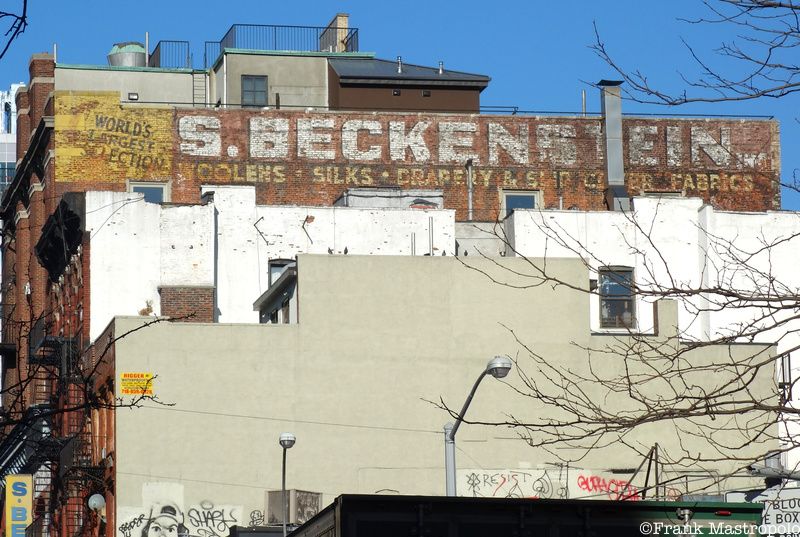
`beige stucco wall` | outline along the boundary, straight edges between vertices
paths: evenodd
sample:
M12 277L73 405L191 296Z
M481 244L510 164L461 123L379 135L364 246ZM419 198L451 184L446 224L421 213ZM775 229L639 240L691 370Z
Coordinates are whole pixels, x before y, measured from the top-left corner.
M241 75L268 76L268 98L269 106L275 106L275 94L280 93L281 107L326 107L328 103L327 59L321 56L317 57L294 55L273 55L232 53L225 54L225 69L227 73L227 104L238 106L241 102ZM219 61L211 79L212 89L212 103L223 98L222 83L224 85L223 62Z
M451 418L428 401L442 400L458 408L489 358L502 353L518 358L527 375L537 375L517 338L536 352L573 371L586 371L587 348L602 348L615 338L590 335L588 294L546 285L523 289L494 283L474 268L480 269L511 285L535 282L498 269L496 262L519 272L530 272L527 260L436 257L301 256L298 261L299 325L221 325L158 323L116 341L117 390L123 372L153 372L155 396L172 407L146 403L143 408L116 410L117 525L141 514L148 516L150 504L168 496L186 511L204 505L222 507L247 526L254 512L264 510L264 491L280 489L281 451L277 439L282 430L296 433L298 443L288 452L288 487L323 492L325 504L339 493L398 492L404 494L444 494L443 424ZM642 460L618 444L593 451L569 469L546 466L578 453L556 449L558 456L528 446L511 429L464 424L458 434L459 491L468 494L468 469L503 480L509 469L532 474L548 467L551 482L574 480L578 467L604 473L614 468L635 468ZM546 411L500 382L487 377L479 389L467 417L474 420L502 420L511 413L524 420L541 417ZM664 454L678 449L681 440L693 449L699 446L693 438L680 438L670 425L661 423L627 436L626 441L646 447L658 441ZM588 271L579 260L549 259L548 269L576 287L588 286ZM757 346L707 348L692 358L698 363L773 349ZM653 343L679 345L668 339L676 320L676 307L664 301L659 311L660 335ZM766 371L753 383L753 390L767 399L775 390L771 373ZM116 317L114 330L117 338L142 323L143 318ZM588 392L613 413L620 400L606 397L601 386L588 387ZM598 357L608 372L621 371L621 358L611 355ZM519 388L521 380L512 374L508 381ZM710 465L713 472L731 470Z
M55 86L58 90L69 91L119 91L121 102L130 102L127 97L129 92L139 93L138 102L147 103L186 103L190 105L193 101L192 72L173 72L150 69L135 70L91 68L57 67L55 71Z

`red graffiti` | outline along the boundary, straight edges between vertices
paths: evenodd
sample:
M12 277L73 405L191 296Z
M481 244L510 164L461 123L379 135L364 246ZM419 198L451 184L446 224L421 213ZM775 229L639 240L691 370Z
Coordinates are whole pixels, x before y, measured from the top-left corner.
M578 476L577 483L579 488L584 491L605 494L611 499L616 500L637 501L641 500L641 495L638 489L628 481L616 479L606 479L600 476L582 474Z

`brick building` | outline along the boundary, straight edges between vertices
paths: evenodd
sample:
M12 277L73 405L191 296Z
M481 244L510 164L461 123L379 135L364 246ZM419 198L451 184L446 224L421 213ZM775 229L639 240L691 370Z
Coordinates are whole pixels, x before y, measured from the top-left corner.
M250 187L255 207L300 205L324 208L378 198L401 209L440 211L420 219L402 217L412 238L430 236L428 254L458 254L476 246L473 230L503 220L516 208L555 208L603 211L627 206L630 195L697 196L720 210L763 211L780 209L780 159L778 122L751 118L670 118L622 116L618 89L613 81L601 83L602 116L538 116L481 114L480 93L491 81L482 75L380 59L358 51L358 31L339 14L326 27L302 30L300 46L289 46L292 29L262 26L254 43L238 24L218 42L207 44L205 65L197 70L187 63L188 44L163 41L152 50L133 43L116 45L106 66L63 65L45 53L31 57L28 85L16 92L18 160L15 177L0 204L3 233L3 407L20 424L0 447L9 462L2 470L4 476L14 468L35 471L39 497L35 512L41 533L57 528L64 537L89 526L84 496L91 490L113 490L112 454L91 438L114 427L106 412L83 413L87 396L113 401L114 377L99 386L89 357L99 352L97 337L116 314L195 314L194 321L221 321L236 308L218 311L220 304L235 293L224 292L216 269L178 281L168 275L193 271L180 256L161 264L145 295L131 297L124 280L101 295L92 282L109 283L101 254L92 257L99 240L87 222L103 208L86 192L140 193L145 201L163 204L159 229L193 229L184 218L191 212L212 213L208 200L215 188ZM432 219L453 210L452 241L436 252ZM142 242L142 255L131 252L131 270L145 275L150 245ZM59 439L34 452L24 447L48 429ZM160 260L169 259L175 244L159 243ZM347 246L326 245L331 253L347 253ZM309 224L320 215L307 213L302 221ZM49 409L80 408L52 414ZM409 253L423 253L413 242ZM252 305L259 294L243 298Z

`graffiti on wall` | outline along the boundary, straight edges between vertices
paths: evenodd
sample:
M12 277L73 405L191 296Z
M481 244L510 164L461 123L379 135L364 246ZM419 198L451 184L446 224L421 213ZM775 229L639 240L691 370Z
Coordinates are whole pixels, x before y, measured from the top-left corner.
M476 469L460 470L457 476L457 491L459 495L479 497L532 498L559 499L571 498L604 499L634 501L642 500L642 489L631 481L630 475L623 475L611 473L606 470L577 468L564 465L539 466L535 468L491 470ZM660 492L673 500L681 496L681 491L673 487L661 487Z
M567 476L568 468L564 467L552 467L544 469L499 470L463 470L459 472L457 483L459 495L478 497L528 498L550 498L561 499L568 498Z
M603 499L637 501L642 499L641 494L638 488L625 479L592 474L593 473L578 473L576 484L582 496L589 496Z
M248 527L255 527L263 525L265 518L263 510L254 510L250 512Z
M225 505L208 500L204 500L196 504L183 506L183 486L171 483L147 483L143 489L143 506L136 508L121 507L117 535L121 537L227 537L233 525L244 525L243 514L244 510L241 506ZM257 525L259 521L257 514L261 511L251 511L249 521L251 525ZM263 513L260 520L263 522Z
M196 535L200 537L226 537L229 533L231 527L238 524L240 518L241 510L230 506L218 506L209 501L204 501L197 506L190 507L187 513L188 526L192 529L192 535Z

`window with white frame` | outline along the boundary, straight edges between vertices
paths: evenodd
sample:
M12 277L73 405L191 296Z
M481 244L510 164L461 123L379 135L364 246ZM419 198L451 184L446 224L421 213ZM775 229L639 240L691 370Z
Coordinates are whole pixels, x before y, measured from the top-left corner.
M144 201L151 203L164 203L170 201L169 183L136 181L128 181L128 192L135 192L144 194Z
M633 269L629 267L604 267L599 270L598 279L598 292L600 299L600 328L634 328L636 323Z
M539 191L503 191L502 198L502 205L501 210L505 217L510 216L515 209L536 209L539 205Z

